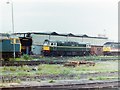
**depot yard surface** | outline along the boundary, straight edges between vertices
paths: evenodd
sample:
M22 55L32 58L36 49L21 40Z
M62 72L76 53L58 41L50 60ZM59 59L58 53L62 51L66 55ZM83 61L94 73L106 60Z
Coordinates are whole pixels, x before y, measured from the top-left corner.
M64 65L58 64L53 64L55 65L49 64L41 64L37 66L26 66L28 65L22 66L11 66L7 67L7 66L0 67L0 71L2 79L0 83L0 86L6 86L6 83L20 83L24 81L38 81L36 82L46 81L46 80L50 83L56 83L53 81L58 80L72 80L70 79L77 80L83 80L81 79L90 80L110 80L117 79L118 77L118 64L119 60L110 60L106 61L96 61L95 64L96 62L95 66L83 65L78 66L74 67L64 67Z
M32 82L40 83L45 82L47 83L45 84L51 83L49 84L54 84L62 80L63 81L71 80L80 81L85 80L92 81L101 80L99 81L106 80L118 80L118 64L120 61L118 57L110 56L109 58L108 56L106 57L101 56L99 57L95 56L97 57L64 57L66 58L61 57L57 58L55 57L46 57L48 58L42 57L38 58L34 58L34 60L43 60L43 59L48 61L48 62L52 61L61 60L66 62L69 61L77 61L84 60L91 61L95 62L95 66L90 66L87 64L80 64L79 66L73 67L65 67L64 64L42 64L34 66L22 65L24 66L4 66L0 67L0 87L6 87L20 85L24 83ZM27 60L29 61L30 58L28 56ZM19 61L21 59L15 59ZM34 83L30 83L32 84Z

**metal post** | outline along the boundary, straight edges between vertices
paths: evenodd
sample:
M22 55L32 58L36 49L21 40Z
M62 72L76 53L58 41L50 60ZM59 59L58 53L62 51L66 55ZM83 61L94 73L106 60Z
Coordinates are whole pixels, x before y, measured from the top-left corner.
M83 41L83 35L82 37L82 43Z
M51 38L51 34L49 34L49 42Z
M8 0L7 4L11 4L11 10L12 22L12 29L14 35L14 17L13 8L13 4L12 0L11 1L10 3ZM14 37L13 38L13 50L14 60L16 56L15 55L15 48Z
M68 38L69 40L69 35L67 35L67 41L69 41Z

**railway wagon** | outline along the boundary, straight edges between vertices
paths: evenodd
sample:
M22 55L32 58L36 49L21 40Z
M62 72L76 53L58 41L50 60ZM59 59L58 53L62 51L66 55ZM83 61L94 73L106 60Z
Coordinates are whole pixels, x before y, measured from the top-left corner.
M103 54L106 55L120 55L120 43L118 42L106 42L103 46Z
M15 57L14 56L14 52L15 52L15 56L18 57L20 56L21 52L21 46L19 38L8 38L4 39L0 39L0 59L7 59Z
M45 56L86 56L90 54L90 45L85 43L81 43L70 41L53 41L45 40L43 46L42 50L42 54Z

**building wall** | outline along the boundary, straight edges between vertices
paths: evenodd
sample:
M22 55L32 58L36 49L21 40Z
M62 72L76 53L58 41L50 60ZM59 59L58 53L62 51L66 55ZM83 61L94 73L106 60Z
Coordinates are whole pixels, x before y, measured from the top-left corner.
M66 36L52 35L42 35L38 34L40 35L34 34L32 34L32 38L34 46L35 45L43 45L44 40L48 39L49 40L58 40L62 41L60 40L67 41L72 41L81 42L90 43L92 45L103 46L104 43L108 41L108 39L96 38L82 37L78 37Z
M92 45L103 46L104 43L108 41L108 39L104 39L94 38L83 38L83 40L82 41L86 43L90 43Z
M91 55L103 55L103 46L91 46Z
M67 40L67 37L66 36L62 36L50 35L50 40L58 40L62 41Z
M32 45L32 54L40 55L42 50L42 46L40 45Z
M68 41L72 41L79 42L83 42L81 37L74 37L68 36L67 39L68 37Z
M49 35L39 35L34 34L30 35L32 36L33 43L32 41L33 45L43 45L44 40L49 39Z

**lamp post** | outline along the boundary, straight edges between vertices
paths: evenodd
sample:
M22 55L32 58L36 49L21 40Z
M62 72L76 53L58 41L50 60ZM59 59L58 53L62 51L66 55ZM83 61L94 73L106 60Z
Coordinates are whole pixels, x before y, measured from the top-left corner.
M11 4L11 12L12 24L12 30L14 35L14 17L13 8L13 4L12 0L10 1L5 2L8 4ZM14 36L13 39L13 52L14 60L16 56L15 55L15 47Z

